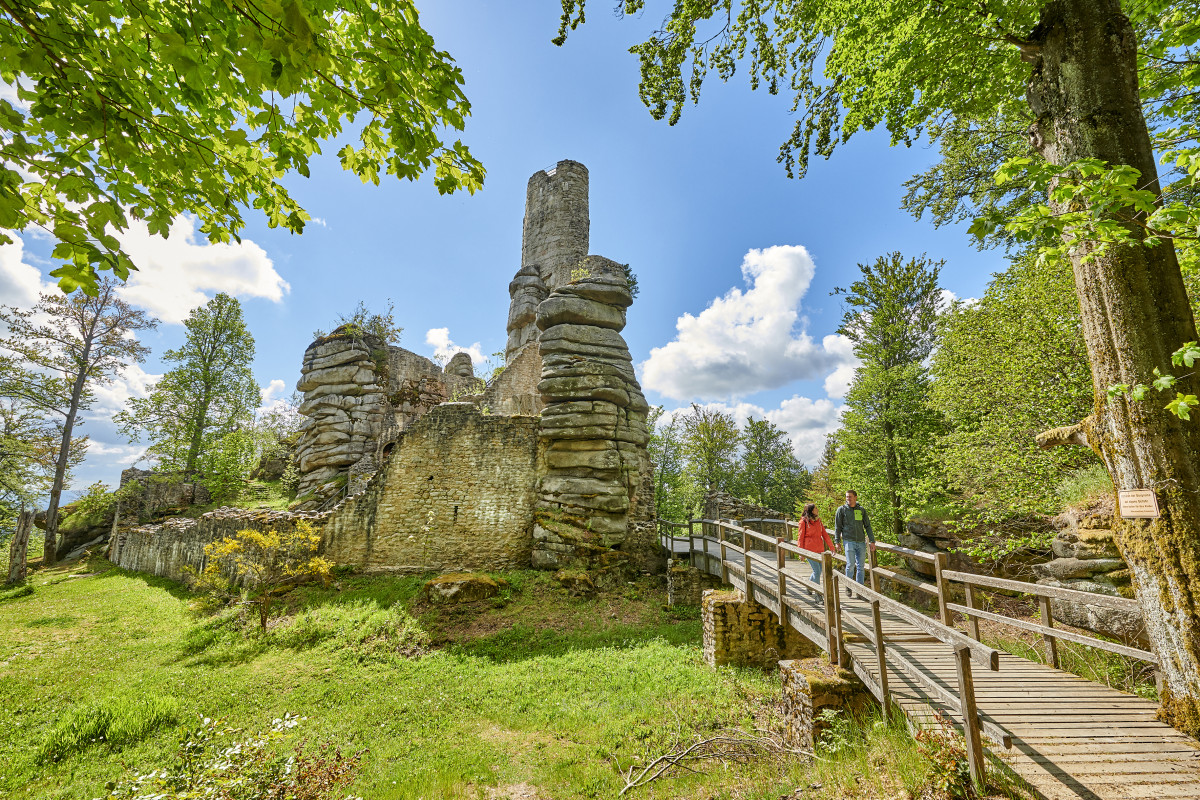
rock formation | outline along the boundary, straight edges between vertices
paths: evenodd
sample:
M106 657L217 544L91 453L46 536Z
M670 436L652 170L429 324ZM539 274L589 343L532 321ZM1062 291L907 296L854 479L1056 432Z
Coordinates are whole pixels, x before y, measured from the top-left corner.
M344 326L312 343L306 351L297 388L305 395L298 411L307 418L301 425L295 456L299 478L298 495L301 509L310 509L362 488L386 456L385 449L396 441L410 423L437 405L478 389L469 354L457 353L449 361L445 371L430 360L402 348L383 344L376 339Z
M365 337L350 331L344 326L313 342L305 352L297 389L305 395L298 411L307 418L301 425L295 457L299 474L298 497L319 501L336 494L344 487L349 468L373 450L379 437L388 408L386 391L380 380L381 364L386 357L382 344L372 337Z
M613 548L624 543L629 533L629 513L635 496L641 489L641 474L646 465L646 402L636 379L627 346L620 333L625 324L626 308L633 302L621 266L594 255L585 260L579 279L553 291L536 311L543 365L538 390L546 405L541 418L541 435L546 445L544 477L540 480L538 514L534 530L534 567L558 567L597 548Z
M1067 512L1059 516L1055 521L1062 528L1052 544L1055 559L1033 567L1040 584L1129 598L1133 597L1131 575L1115 544L1111 512L1102 511L1097 513L1082 514ZM1059 622L1093 631L1144 647L1150 646L1141 613L1121 611L1086 604L1053 599L1052 614Z

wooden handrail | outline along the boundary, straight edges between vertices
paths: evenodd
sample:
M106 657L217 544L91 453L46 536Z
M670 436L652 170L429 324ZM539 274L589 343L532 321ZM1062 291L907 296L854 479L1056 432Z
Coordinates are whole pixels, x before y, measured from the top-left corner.
M936 558L933 554L883 542L877 542L876 545L878 549L921 560L932 564Z
M848 583L851 590L869 600L878 600L884 608L902 617L911 624L952 647L968 649L975 661L994 671L999 669L999 651L975 641L964 634L901 603L835 571L834 576L835 581Z
M1085 635L1024 620L1016 619L992 612L951 603L950 608L963 614L1002 623L1025 630L1070 641L1138 659L1154 664L1158 663L1158 657L1150 652L1123 645L1089 637Z
M947 570L942 573L949 580L981 586L1044 596L1124 611L1139 611L1140 607L1136 600L1047 585Z

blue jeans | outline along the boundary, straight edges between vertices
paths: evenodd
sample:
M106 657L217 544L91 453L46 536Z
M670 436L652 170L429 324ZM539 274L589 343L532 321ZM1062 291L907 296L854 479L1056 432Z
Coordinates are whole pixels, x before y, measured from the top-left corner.
M821 579L822 565L821 561L809 557L807 560L811 568L811 576L810 580L815 583L820 583Z
M845 576L864 584L864 566L867 556L868 542L858 542L846 540L844 544L846 560Z

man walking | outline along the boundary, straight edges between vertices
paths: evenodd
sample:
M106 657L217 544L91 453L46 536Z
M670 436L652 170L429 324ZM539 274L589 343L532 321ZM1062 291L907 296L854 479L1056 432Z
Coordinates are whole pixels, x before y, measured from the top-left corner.
M835 538L838 545L844 544L844 553L846 557L845 576L864 584L864 566L868 544L873 552L875 545L875 540L867 512L857 504L857 491L851 490L845 494L846 503L837 509L835 516ZM847 588L847 596L851 595L851 590Z

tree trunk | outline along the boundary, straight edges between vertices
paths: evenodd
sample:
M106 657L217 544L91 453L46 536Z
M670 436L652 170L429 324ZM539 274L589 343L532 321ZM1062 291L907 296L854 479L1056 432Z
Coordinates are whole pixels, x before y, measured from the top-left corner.
M206 387L205 393L200 403L185 465L185 472L190 476L194 473L196 464L203 441L204 430L207 426L207 410L211 401Z
M890 420L884 419L883 426L885 438L885 479L887 484L890 504L889 515L894 541L899 542L903 533L903 525L898 486L899 482L895 441L895 426Z
M1071 255L1095 390L1095 410L1088 426L1088 441L1104 461L1117 489L1150 488L1157 492L1163 515L1157 520L1116 521L1117 542L1129 566L1163 681L1161 718L1188 734L1200 735L1200 521L1200 422L1185 423L1165 410L1158 396L1142 403L1106 399L1109 384L1149 382L1153 367L1169 366L1172 350L1198 337L1173 245L1161 242L1156 246L1111 247L1101 253L1083 246ZM1143 188L1158 192L1157 170L1138 92L1135 35L1117 0L1056 0L1046 5L1031 38L1036 48L1027 97L1037 120L1030 132L1035 144L1051 164L1062 165L1087 157L1140 169ZM1188 378L1179 387L1183 392L1200 394L1196 378Z
M27 549L33 522L33 511L25 510L19 514L13 538L10 543L8 584L19 584L25 580L27 567Z
M52 484L47 512L42 565L47 566L54 564L57 559L57 534L59 505L67 468L70 460L70 449L74 426L86 381L86 373L82 368L73 385L70 403L64 424L63 433L55 468L55 476ZM83 361L86 365L90 350L90 342L83 350Z

